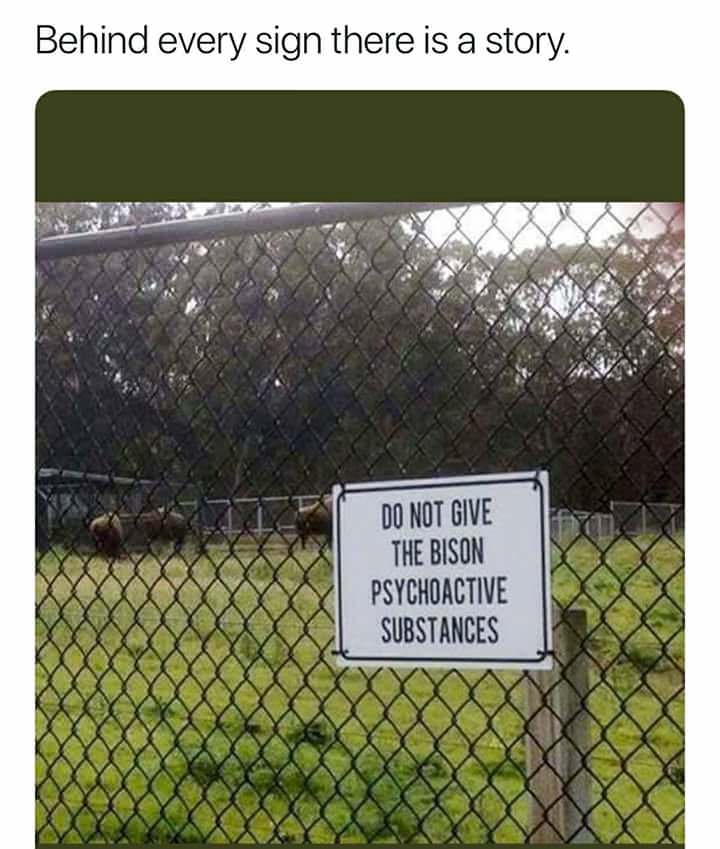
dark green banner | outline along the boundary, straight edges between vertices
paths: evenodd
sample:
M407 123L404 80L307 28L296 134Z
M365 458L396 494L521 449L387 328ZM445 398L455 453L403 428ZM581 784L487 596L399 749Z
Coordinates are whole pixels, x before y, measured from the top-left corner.
M684 199L684 104L674 93L658 91L580 92L372 91L56 91L45 94L36 105L36 199L40 201L122 200L405 201L605 201L678 201Z

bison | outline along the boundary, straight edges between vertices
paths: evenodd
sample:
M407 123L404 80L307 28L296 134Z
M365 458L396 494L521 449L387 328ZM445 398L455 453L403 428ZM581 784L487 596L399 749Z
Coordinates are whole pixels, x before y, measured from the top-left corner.
M89 529L98 551L109 557L118 557L122 550L124 538L124 531L120 517L115 513L108 513L96 517L90 522Z
M163 541L174 543L176 550L181 547L190 528L189 520L184 516L167 508L163 507L138 514L133 520L135 526L143 535L148 542Z
M332 542L332 497L328 496L311 505L298 509L296 516L296 526L299 539L303 549L308 536L326 536L328 543Z

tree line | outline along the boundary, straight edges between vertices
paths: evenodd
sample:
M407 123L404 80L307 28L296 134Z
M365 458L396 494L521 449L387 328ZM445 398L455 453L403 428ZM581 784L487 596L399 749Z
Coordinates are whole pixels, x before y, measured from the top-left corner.
M658 235L641 237L628 226L607 240L493 252L460 231L437 244L418 218L404 217L40 262L37 277L37 465L180 482L178 498L200 490L209 497L288 494L325 491L334 481L549 468L553 504L602 510L610 499L683 501L683 231L671 225ZM186 217L189 204L38 204L37 235L82 231ZM230 211L236 207L219 205L208 212Z

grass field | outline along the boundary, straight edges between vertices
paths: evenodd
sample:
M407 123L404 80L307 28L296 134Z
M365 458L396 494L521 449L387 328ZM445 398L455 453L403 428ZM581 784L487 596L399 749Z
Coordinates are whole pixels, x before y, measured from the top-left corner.
M113 563L54 550L40 560L37 579L37 817L40 842L365 842L523 842L526 817L523 736L524 690L520 674L339 669L333 661L332 580L330 564L313 549L289 556L284 545L263 548L210 549L208 555L139 555ZM683 614L682 541L638 539L614 541L603 555L588 541L556 555L553 584L557 602L587 609L590 623L593 802L592 827L601 842L683 841Z

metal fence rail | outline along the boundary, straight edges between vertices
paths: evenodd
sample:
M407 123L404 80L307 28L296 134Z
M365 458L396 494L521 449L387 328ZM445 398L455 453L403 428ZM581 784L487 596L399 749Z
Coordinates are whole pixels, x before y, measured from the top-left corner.
M295 534L296 530L294 519L295 511L316 502L321 496L316 495L271 496L240 498L224 498L179 502L178 506L189 515L202 515L204 528L219 531L226 541L244 533L257 537L267 533L279 533L285 536Z
M682 842L684 798L683 485L683 238L679 210L665 206L596 204L365 204L294 205L188 218L186 206L167 204L51 204L38 206L37 289L37 504L37 837L40 842L542 842L552 838L604 842ZM338 668L333 657L332 571L327 547L296 545L295 510L336 482L531 469L549 469L553 509L553 593L562 650L552 677L493 671ZM161 506L179 514L195 531L174 545L156 538L109 559L92 552L87 525L95 513L118 511L125 521ZM60 538L47 518L73 526Z

